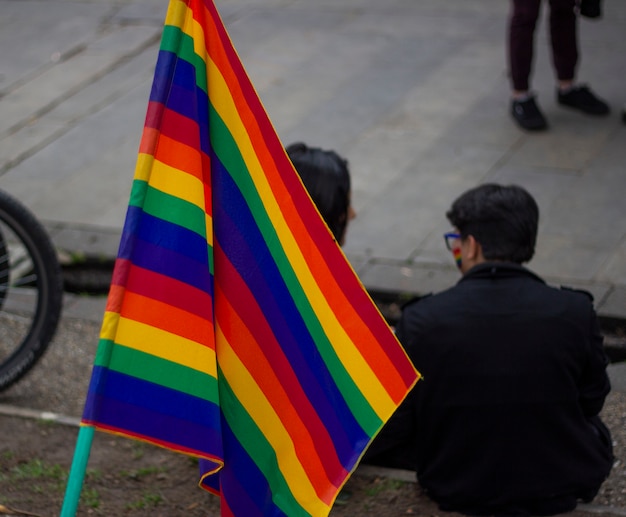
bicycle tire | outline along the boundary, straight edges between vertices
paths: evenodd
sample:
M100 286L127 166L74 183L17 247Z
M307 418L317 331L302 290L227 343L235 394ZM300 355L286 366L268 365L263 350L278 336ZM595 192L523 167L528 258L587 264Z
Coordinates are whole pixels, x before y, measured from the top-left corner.
M0 308L0 391L4 390L22 378L39 360L47 349L55 334L61 314L63 297L63 278L55 249L49 236L41 223L23 204L5 191L0 190L0 298L2 302Z
M8 254L5 239L0 231L0 311L4 305L4 301L8 288L8 284L10 276L10 267L7 260Z

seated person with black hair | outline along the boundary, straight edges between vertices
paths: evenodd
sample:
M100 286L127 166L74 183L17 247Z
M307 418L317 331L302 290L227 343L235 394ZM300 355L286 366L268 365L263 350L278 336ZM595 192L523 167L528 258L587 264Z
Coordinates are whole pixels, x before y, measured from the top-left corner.
M463 275L459 283L446 291L414 300L405 307L396 334L423 377L367 450L364 463L414 469L421 487L444 510L476 515L550 515L573 510L579 501L592 501L611 470L613 459L610 433L598 416L611 387L606 372L607 360L591 295L582 291L551 287L522 265L534 255L539 215L536 201L521 187L486 184L467 191L454 202L447 215L455 230L445 235L447 246L453 251Z
M334 151L314 147L310 147L303 143L297 142L286 147L286 151L316 206L321 215L340 246L345 243L346 233L348 222L356 216L355 212L351 205L351 183L348 162Z

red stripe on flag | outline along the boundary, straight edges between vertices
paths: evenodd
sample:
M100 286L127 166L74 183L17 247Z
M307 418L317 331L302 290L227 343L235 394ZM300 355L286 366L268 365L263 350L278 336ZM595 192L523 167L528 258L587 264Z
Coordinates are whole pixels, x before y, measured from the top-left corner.
M213 314L213 301L211 295L185 283L177 280L132 264L128 260L118 259L117 263L123 263L120 271L128 271L125 280L127 290L165 303L201 317L206 320L212 320ZM115 274L112 279L112 288L121 284Z
M214 332L212 318L201 317L166 303L131 292L127 290L124 303L122 307L121 316L127 319L142 323L152 327L157 328L181 337L213 348Z

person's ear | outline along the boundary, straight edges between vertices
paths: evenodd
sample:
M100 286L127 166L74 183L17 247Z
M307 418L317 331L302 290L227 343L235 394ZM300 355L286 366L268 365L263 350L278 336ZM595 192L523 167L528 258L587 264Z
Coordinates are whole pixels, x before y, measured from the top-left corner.
M476 261L481 260L483 256L482 253L482 247L479 242L475 239L473 235L468 235L466 238L466 244L467 248L466 249L467 257L469 260Z

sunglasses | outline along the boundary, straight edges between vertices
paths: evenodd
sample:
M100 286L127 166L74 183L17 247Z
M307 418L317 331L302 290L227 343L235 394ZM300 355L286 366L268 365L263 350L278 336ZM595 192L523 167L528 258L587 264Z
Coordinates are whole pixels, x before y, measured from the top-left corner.
M447 249L452 252L457 266L460 268L461 266L461 252L459 244L459 240L461 239L461 234L454 232L448 232L444 234L444 239Z
M461 236L459 233L453 232L448 232L443 235L447 249L450 251L454 251L455 248L458 248L458 244L456 247L454 242L460 240Z

